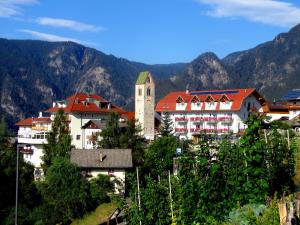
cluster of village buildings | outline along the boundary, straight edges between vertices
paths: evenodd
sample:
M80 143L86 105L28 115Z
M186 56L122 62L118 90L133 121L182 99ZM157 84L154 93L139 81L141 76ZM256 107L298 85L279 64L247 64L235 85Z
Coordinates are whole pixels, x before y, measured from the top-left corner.
M263 113L270 117L270 120L292 120L298 118L300 111L300 90L292 90L284 97L282 102L269 104L262 95L252 88L242 89L194 91L171 92L155 104L155 85L152 75L147 71L139 74L135 87L135 112L128 112L103 98L95 94L77 93L65 100L54 102L52 107L45 111L49 115L44 117L42 112L39 116L25 119L15 124L19 126L18 135L18 150L23 153L24 159L34 165L36 177L40 176L43 151L43 145L46 141L47 134L51 129L51 124L57 112L61 107L65 111L74 148L71 152L71 161L79 166L87 177L94 177L100 174L106 174L125 182L125 170L132 167L132 154L131 149L95 149L91 137L105 128L108 115L113 112L118 113L120 117L119 126L126 126L128 120L135 120L141 127L141 134L150 141L156 138L160 120L168 113L173 123L173 134L181 139L197 139L200 133L215 134L221 135L230 133L234 135L241 135L246 127L245 122L252 112Z

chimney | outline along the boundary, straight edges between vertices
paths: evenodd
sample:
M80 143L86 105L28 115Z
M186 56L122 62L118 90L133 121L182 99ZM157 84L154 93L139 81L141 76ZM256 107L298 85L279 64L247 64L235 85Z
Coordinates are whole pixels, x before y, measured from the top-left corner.
M186 89L186 94L189 94L189 84L187 84Z
M111 103L109 101L108 106L109 111L111 108Z
M43 117L42 112L39 112L39 117L38 115L39 118Z
M55 101L54 103L53 101L52 107L55 107L56 105Z
M103 162L103 153L101 151L99 155L100 162Z

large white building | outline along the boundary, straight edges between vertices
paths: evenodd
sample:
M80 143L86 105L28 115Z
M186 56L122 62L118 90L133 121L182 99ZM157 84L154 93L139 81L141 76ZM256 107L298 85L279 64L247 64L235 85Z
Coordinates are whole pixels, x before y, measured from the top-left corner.
M259 112L263 113L268 112L268 104L260 94L254 89L232 89L230 90L198 91L172 92L159 101L156 107L156 111L162 114L162 118L168 112L173 123L173 134L183 139L197 139L197 138L201 132L212 134L220 134L232 133L237 134L243 132L247 125L243 122L247 119L251 112Z
M100 96L82 93L78 93L64 100L54 102L52 107L45 112L50 113L50 117L43 117L40 112L39 118L29 118L21 121L16 124L19 128L18 133L18 148L23 154L25 160L33 164L36 169L37 176L40 171L42 161L41 157L43 154L43 144L47 142L46 137L47 133L51 130L51 124L58 110L63 109L67 116L67 122L69 125L70 132L72 139L72 145L77 149L92 149L95 147L92 142L92 135L97 132L100 132L106 125L106 121L109 114L113 112L120 114L120 126L122 127L126 126L128 120L134 120L134 113L128 112L106 100Z

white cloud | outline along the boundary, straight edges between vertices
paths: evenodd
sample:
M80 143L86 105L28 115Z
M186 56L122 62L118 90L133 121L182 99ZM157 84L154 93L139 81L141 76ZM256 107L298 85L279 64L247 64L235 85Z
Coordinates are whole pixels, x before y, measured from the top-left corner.
M86 43L82 41L77 39L66 37L56 35L47 33L40 32L26 29L22 29L18 31L29 34L34 37L41 40L49 41L53 42L60 41L70 41L78 43L84 44Z
M22 5L28 5L36 3L38 3L38 1L36 0L0 0L0 17L10 17L15 16L21 14L22 11L21 8Z
M277 26L290 27L300 23L300 8L291 3L277 0L196 0L200 3L205 4L210 6L212 8L206 13L210 16L217 17L231 17L233 18L238 17L246 19L250 21L258 22L271 25Z
M43 17L39 17L41 18L37 18L36 22L41 25L56 27L59 27L66 28L78 31L91 31L95 32L103 30L103 28L102 27L98 27L93 25L80 22L72 20L63 19L55 18Z

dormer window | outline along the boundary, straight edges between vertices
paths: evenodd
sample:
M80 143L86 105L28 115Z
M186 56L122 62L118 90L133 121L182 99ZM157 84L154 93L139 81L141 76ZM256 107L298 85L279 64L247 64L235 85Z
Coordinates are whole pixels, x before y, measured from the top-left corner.
M212 104L215 100L212 98L213 97L209 95L209 97L208 95L205 101L208 102L212 102Z
M184 103L184 99L183 101L182 97L179 96L176 101L176 103Z
M219 101L222 102L228 102L231 100L225 95L223 95L220 99Z
M197 96L194 96L191 101L191 102L195 104L198 103L200 104L200 101Z

